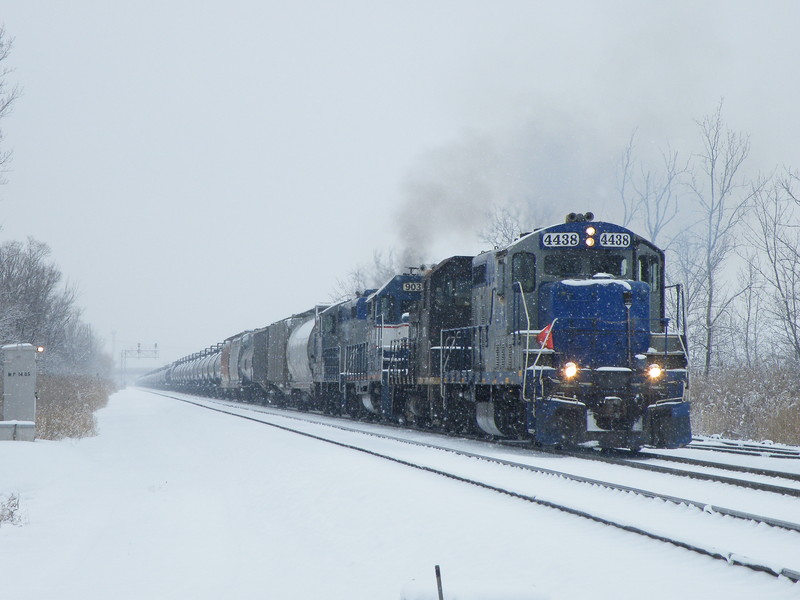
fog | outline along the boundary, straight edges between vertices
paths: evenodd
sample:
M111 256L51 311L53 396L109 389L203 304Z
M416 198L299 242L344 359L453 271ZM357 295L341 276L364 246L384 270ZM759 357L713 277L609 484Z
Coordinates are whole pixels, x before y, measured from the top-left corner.
M777 166L800 167L800 121L796 117L799 4L789 1L753 2L379 2L129 1L32 1L5 3L0 19L15 43L8 65L16 70L7 78L25 90L13 113L0 124L14 157L0 192L0 240L36 238L49 244L61 269L79 289L85 318L116 354L139 343L160 345L161 363L202 348L242 330L263 325L330 299L335 283L378 250L392 249L405 260L434 260L483 248L476 235L491 205L529 205L545 224L566 212L592 210L599 218L614 220L622 215L615 188L615 166L634 130L640 156L651 156L668 143L688 156L698 150L697 121L723 103L725 124L751 136L748 173L769 172Z

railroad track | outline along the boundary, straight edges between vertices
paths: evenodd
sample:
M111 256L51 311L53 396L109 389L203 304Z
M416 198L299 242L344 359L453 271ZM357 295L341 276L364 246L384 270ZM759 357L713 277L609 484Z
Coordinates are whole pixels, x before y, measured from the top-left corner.
M253 406L202 399L192 399L159 392L153 392L204 408L314 439L496 492L534 504L550 508L662 542L738 566L766 573L776 577L784 577L794 582L800 581L800 571L775 565L775 559L765 560L751 559L737 552L720 550L716 545L666 534L656 526L645 526L629 522L617 515L599 514L572 501L576 495L570 495L568 502L557 499L548 499L530 488L531 474L562 482L626 494L625 498L633 497L659 501L659 510L665 503L693 508L692 518L717 519L721 516L730 518L731 522L747 522L761 524L773 530L783 530L785 535L800 536L800 524L699 501L587 477L431 443L357 428L342 423L345 419L321 423L315 414L313 419L301 417L302 413L266 409L258 410ZM435 457L436 452L483 464L490 463L524 474L525 486L492 483L492 474L479 478L473 475L475 469L462 470L443 465ZM370 447L370 443L352 443L353 432L394 443L397 449L402 444L424 447L432 451L430 462L404 459L402 449L388 452ZM764 486L755 488L765 493L787 495L784 488ZM291 426L275 422L275 418L296 422ZM313 431L322 427L329 433L325 435ZM633 466L629 460L621 461L626 467ZM681 471L670 475L690 476ZM703 478L719 482L720 478ZM343 433L346 438L335 439ZM331 430L338 433L330 436Z
M566 456L570 456L612 464L623 465L631 468L707 481L711 481L756 490L786 495L800 498L800 488L773 484L753 480L729 477L708 472L679 469L645 462L644 458L668 461L710 469L716 469L800 483L800 474L730 464L699 460L686 457L678 457L648 452L641 455L632 457L622 452L598 452L590 450L580 451L560 450L558 454Z
M735 472L752 474L761 476L800 482L800 474L773 470L727 463L720 463L711 461L695 459L687 457L661 454L655 451L649 451L642 452L642 456L647 458L703 467L706 467Z
M699 438L695 437L688 447L694 450L710 451L731 454L750 456L756 456L785 459L800 460L800 449L777 447L771 445L720 439L710 442L703 438Z

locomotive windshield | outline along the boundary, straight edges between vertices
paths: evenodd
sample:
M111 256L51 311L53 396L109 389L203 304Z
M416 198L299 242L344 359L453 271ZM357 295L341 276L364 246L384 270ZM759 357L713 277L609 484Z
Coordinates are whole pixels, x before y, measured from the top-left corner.
M632 275L630 271L630 261L627 253L602 251L557 251L544 256L544 275L562 278L589 278L598 273L606 273L618 278L630 279Z
M462 279L443 279L437 282L433 290L433 301L438 306L446 306L451 304L457 306L466 307L470 305L471 299L471 288L469 280Z
M376 318L384 322L389 323L399 322L403 314L410 312L417 302L417 298L398 298L394 296L388 295L383 297L379 300Z

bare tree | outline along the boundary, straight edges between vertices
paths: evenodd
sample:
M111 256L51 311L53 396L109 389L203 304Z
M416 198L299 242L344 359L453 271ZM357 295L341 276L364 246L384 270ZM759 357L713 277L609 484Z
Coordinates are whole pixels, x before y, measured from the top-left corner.
M777 330L788 348L788 352L794 361L800 361L800 231L796 210L794 185L797 180L796 175L788 172L780 181L773 180L770 186L755 190L753 211L756 219L748 235L749 240L765 259L764 265L755 262L755 267L764 280L770 292L766 306L769 315L773 320Z
M3 313L12 317L3 319L7 324L5 336L10 336L19 341L44 343L45 337L49 343L57 334L57 325L69 320L75 298L75 289L68 286L58 289L62 276L57 267L47 261L50 251L47 245L30 238L26 244L15 242L7 242L0 246L0 295L2 299Z
M757 256L752 256L746 259L747 264L745 269L740 274L740 287L743 291L740 314L736 321L743 324L742 340L743 358L748 367L753 368L759 366L762 361L763 354L760 349L762 339L768 336L763 335L764 330L763 299L764 288L763 281L759 276L759 264Z
M623 226L628 227L637 213L639 206L639 198L631 194L633 171L635 163L634 152L634 142L636 134L636 129L631 134L627 144L617 164L617 188L623 209L623 217L622 222Z
M668 281L672 284L680 283L685 293L685 309L688 328L690 332L696 331L702 327L702 319L703 291L705 282L701 266L697 259L702 252L703 242L692 230L687 229L680 232L668 250L670 256L667 261L669 268L667 272ZM703 345L697 343L697 337L693 335L689 339L690 362L694 365L703 360ZM669 313L677 316L679 311L673 295L667 297Z
M403 270L395 257L394 251L390 249L385 254L377 250L373 252L373 260L371 265L359 265L348 273L344 279L339 279L331 295L331 300L337 302L360 295L367 289L379 287L394 276Z
M14 104L21 93L19 86L10 86L7 81L7 77L14 70L7 66L7 60L12 49L14 40L7 35L4 27L0 26L0 121L11 112ZM7 172L12 154L11 150L4 150L0 146L0 184L5 183L2 173ZM2 129L0 129L0 144L2 144L4 137Z
M76 306L77 293L75 287L62 282L62 273L50 259L50 250L46 244L29 238L26 243L7 242L0 245L0 343L26 342L45 345L48 368L51 372L98 374L102 365L110 366L102 351L102 345L89 326L82 322L80 310Z
M781 180L781 185L789 198L791 198L796 205L800 206L800 197L795 190L797 185L800 184L800 177L798 173L787 170L786 174Z
M681 161L677 152L668 146L667 150L661 150L662 170L658 173L650 170L642 171L641 182L635 186L638 197L637 205L643 213L643 219L646 232L653 243L657 243L657 239L662 232L675 218L678 212L678 188L684 175L688 173L688 161Z
M516 205L512 207L502 206L495 205L486 215L486 219L487 225L479 232L478 237L479 240L495 248L503 247L513 242L523 232L524 226L520 207Z
M668 145L666 150L661 150L661 167L657 170L646 168L642 161L635 158L635 139L636 131L634 131L617 165L617 189L623 211L622 225L628 227L635 221L641 221L651 241L657 244L657 239L663 231L677 216L679 189L683 178L688 172L688 160L679 160L679 154Z
M700 216L700 237L702 241L701 257L699 266L703 279L703 316L701 328L704 334L704 371L707 375L711 367L715 346L715 327L721 315L733 298L724 296L719 279L720 271L733 248L732 237L747 204L757 187L748 185L742 178L740 171L749 153L750 145L748 137L725 126L722 119L722 101L714 112L697 122L704 150L696 157L701 173L693 173L690 184Z

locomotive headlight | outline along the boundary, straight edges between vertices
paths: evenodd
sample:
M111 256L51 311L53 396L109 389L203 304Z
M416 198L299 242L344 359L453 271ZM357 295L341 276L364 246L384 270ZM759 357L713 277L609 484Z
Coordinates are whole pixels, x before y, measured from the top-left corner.
M568 362L564 367L563 372L564 376L568 379L574 378L577 374L578 370L578 366L573 362Z
M588 237L585 241L586 245L589 247L593 247L595 243L595 242L594 238L590 237Z
M593 236L596 234L596 230L595 228L590 226L591 227L587 227L585 231L586 231L587 236Z
M646 371L648 376L651 380L655 380L661 377L663 373L663 369L657 364L652 364L647 367Z

